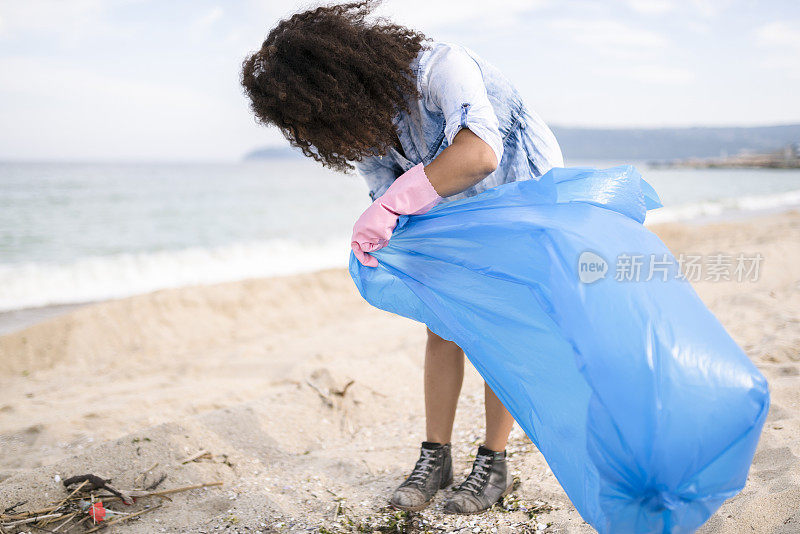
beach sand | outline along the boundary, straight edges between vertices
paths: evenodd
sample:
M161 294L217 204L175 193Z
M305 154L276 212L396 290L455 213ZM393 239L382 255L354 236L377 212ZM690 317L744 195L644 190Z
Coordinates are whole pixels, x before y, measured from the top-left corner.
M21 509L35 509L67 495L57 478L90 473L112 478L117 487L132 488L149 468L147 483L167 475L160 489L220 480L224 485L176 494L160 508L117 529L127 532L289 531L321 526L332 532L354 532L358 526L416 529L475 532L592 532L575 511L539 453L517 427L508 448L511 466L521 483L508 506L479 516L457 517L441 515L442 492L431 509L408 518L386 508L386 499L414 463L423 434L422 369L425 327L375 309L363 302L344 269L311 274L160 291L130 298L88 305L0 338L0 511L19 501L28 501ZM676 254L763 254L758 282L696 282L698 293L769 380L773 403L745 490L722 507L700 531L707 533L800 533L800 221L798 211L724 223L704 224L666 224L652 227ZM483 432L481 379L469 368L453 437L457 481L465 475ZM212 456L184 464L180 460L204 449Z

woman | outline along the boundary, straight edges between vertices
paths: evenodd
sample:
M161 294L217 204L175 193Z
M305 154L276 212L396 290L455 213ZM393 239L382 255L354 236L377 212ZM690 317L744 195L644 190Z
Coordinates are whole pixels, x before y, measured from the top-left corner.
M261 48L243 63L242 83L259 123L278 126L291 144L329 168L346 171L355 167L368 184L373 203L355 223L352 242L353 253L364 265L377 266L377 260L368 253L386 245L400 215L422 214L441 202L472 196L500 184L537 177L564 162L552 132L524 103L518 92L500 72L465 47L430 40L420 33L384 20L368 21L372 1L315 8L281 21L269 34ZM460 347L427 331L424 380L426 416L426 438L412 472L389 499L396 508L413 511L427 507L438 490L453 483L450 439L464 371L464 355ZM514 420L489 387L485 386L486 439L478 449L471 473L452 491L443 508L449 513L475 513L489 508L511 490L504 449Z

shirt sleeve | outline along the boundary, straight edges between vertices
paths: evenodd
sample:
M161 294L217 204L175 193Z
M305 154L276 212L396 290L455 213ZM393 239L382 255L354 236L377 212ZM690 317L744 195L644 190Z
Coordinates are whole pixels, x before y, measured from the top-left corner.
M370 197L373 201L384 193L400 174L388 161L377 156L368 156L359 161L352 162L357 172L365 181L369 189L369 193Z
M451 145L458 132L463 128L467 128L489 145L496 155L498 164L501 160L503 152L503 141L499 129L499 121L489 100L486 88L480 68L473 58L462 48L452 45L444 45L433 51L421 84L422 95L437 109L441 110L445 118L445 137Z

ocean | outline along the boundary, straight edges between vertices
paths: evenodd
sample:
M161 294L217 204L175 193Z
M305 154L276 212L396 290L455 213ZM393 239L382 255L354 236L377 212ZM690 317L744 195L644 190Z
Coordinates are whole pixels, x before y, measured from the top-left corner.
M342 175L327 170L310 160L274 160L221 164L0 163L0 312L37 308L117 298L164 288L297 273L347 265L351 225L368 203L367 188L357 175ZM661 196L665 208L648 213L648 223L733 217L757 211L773 211L800 205L800 170L651 169L636 165ZM609 162L595 162L596 167L612 166Z

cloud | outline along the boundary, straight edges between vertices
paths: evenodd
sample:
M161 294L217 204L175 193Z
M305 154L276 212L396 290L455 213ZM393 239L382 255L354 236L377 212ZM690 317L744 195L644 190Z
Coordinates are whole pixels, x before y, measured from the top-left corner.
M252 138L251 132L255 129L242 101L223 100L202 91L204 87L182 86L157 80L115 76L94 69L64 65L59 62L18 57L0 58L0 113L15 127L0 129L0 143L4 157L28 157L44 146L48 146L52 155L69 159L88 157L182 159L201 155L205 159L228 158L243 151L243 140Z
M96 34L99 29L103 28L102 19L109 9L113 7L111 2L105 2L101 0L72 0L68 2L57 0L41 0L34 2L27 0L4 0L3 4L4 26L4 37L32 33L47 33L51 39L62 41L77 41L81 35L88 33Z
M259 144L284 143L277 130L256 127L237 81L239 60L256 47L279 19L331 0L254 0L163 3L151 0L0 0L0 157L132 158L233 158ZM800 78L800 11L774 4L731 6L729 0L616 0L612 2L536 0L497 0L487 8L484 0L433 2L429 0L384 0L377 13L440 38L473 47L530 95L531 105L552 121L588 124L688 123L787 120ZM770 98L752 99L768 89ZM741 101L750 99L752 104L742 109Z
M503 26L518 23L520 15L551 5L551 0L495 0L488 10L486 0L462 0L455 6L451 3L426 0L404 0L402 1L386 1L377 8L376 13L382 16L387 16L403 24L428 28L437 28L462 24L471 21L480 21L482 28Z
M713 29L713 21L706 19L687 19L682 21L685 27L689 30L697 34L703 35L711 33Z
M203 30L207 29L220 19L222 18L224 11L220 6L216 6L203 15L196 19L193 24L194 28L199 30Z
M702 17L707 18L714 18L720 15L724 11L725 11L733 4L734 0L692 0L691 3L693 12Z
M627 79L647 84L656 84L660 86L668 85L672 86L689 85L696 79L694 73L687 68L653 64L631 64L621 68L611 69L606 68L598 71L598 73L606 76L615 76L623 79Z
M568 38L578 43L593 47L616 48L654 48L667 45L667 41L661 34L645 29L626 25L616 19L592 20L562 18L550 21L549 26L561 34L563 38Z
M756 28L753 33L755 42L762 51L761 65L766 68L778 72L792 80L800 80L800 20L792 21L775 21Z
M784 48L800 51L800 21L776 21L764 25L753 31L757 42L760 46Z
M674 10L676 7L674 3L670 0L627 0L626 2L627 6L636 12L648 15L659 15Z

